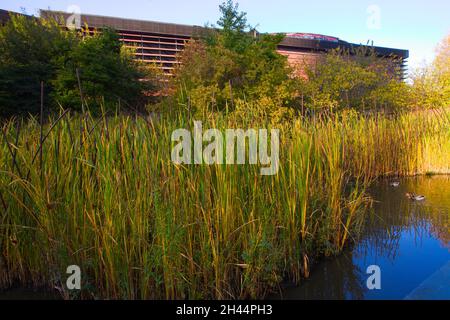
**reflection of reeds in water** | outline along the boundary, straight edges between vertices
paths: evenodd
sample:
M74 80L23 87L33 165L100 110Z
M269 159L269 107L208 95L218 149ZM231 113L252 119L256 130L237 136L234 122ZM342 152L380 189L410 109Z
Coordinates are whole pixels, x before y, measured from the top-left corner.
M287 290L283 298L304 299L363 299L368 291L365 285L366 273L361 266L367 266L382 258L395 262L398 257L400 246L400 241L406 232L410 235L415 246L421 247L423 239L430 237L430 233L448 248L450 211L450 177L444 176L433 176L401 179L400 188L393 188L384 180L369 189L375 200L372 210L372 214L367 215L367 220L356 245L349 248L340 256L319 263L313 271L310 279L304 282L300 287ZM427 195L427 200L423 202L414 202L404 196L405 191L416 191Z
M431 232L445 246L449 247L450 231L449 225L450 217L450 200L448 196L450 192L450 178L445 176L434 176L436 177L404 178L399 189L395 189L388 187L384 184L378 187L373 194L376 200L374 207L374 213L365 225L363 234L358 249L363 256L368 254L395 259L401 234L406 230L412 233L419 247L421 240ZM407 190L416 190L422 194L427 195L427 200L423 202L412 201L403 196Z
M334 299L338 300L347 299L363 299L366 289L364 279L366 275L365 270L361 270L359 266L353 263L354 252L351 250L345 250L341 255L322 261L315 266L310 278L301 283L299 287L295 288L291 288L279 296L285 299L314 300L323 300Z
M428 194L428 200L424 205L427 209L429 211L428 216L430 223L430 231L440 240L441 244L450 250L450 176L432 176L421 180L423 180L419 185L419 191Z
M382 256L387 257L394 260L397 253L398 243L404 230L410 229L414 232L416 239L420 239L424 232L427 232L427 225L426 220L416 214L423 214L423 210L414 210L416 204L400 199L395 199L392 204L384 199L382 203L376 204L377 207L374 214L365 225L362 238L358 245L358 251L361 255Z

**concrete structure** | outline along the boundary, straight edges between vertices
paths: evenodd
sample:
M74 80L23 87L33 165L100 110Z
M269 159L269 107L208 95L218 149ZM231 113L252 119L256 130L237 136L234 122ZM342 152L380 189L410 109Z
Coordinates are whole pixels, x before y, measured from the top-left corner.
M171 75L178 62L177 54L181 52L190 39L201 37L205 31L205 27L158 22L89 15L82 14L79 22L81 26L86 25L90 28L100 29L104 27L111 27L118 32L124 44L129 47L136 48L136 58L148 62L156 62L166 74ZM289 64L302 67L306 64L314 64L322 54L337 48L348 49L354 49L362 45L349 43L334 37L313 34L295 33L286 35L285 39L278 45L278 53L288 56ZM380 58L396 57L400 59L401 72L398 78L403 78L409 51L382 47L372 47ZM41 17L55 17L64 25L71 22L71 14L45 10L41 10ZM2 15L5 20L5 11L0 10L0 22Z

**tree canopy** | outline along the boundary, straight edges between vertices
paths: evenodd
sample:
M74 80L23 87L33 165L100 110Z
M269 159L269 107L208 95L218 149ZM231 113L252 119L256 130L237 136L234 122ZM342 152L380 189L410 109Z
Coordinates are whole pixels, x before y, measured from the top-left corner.
M246 13L239 11L238 5L229 0L220 6L222 16L217 23L221 28L210 28L208 34L203 38L191 41L181 55L181 64L176 73L175 84L183 97L188 97L192 105L198 110L222 110L226 109L230 111L248 107L247 103L253 102L259 105L263 112L272 112L274 107L282 107L288 104L294 96L294 90L290 89L292 82L286 57L277 53L277 46L283 39L284 35L257 34L256 31L250 33L251 27L247 24Z
M79 31L72 31L64 29L53 19L40 19L19 15L12 15L10 20L0 31L0 117L7 117L13 115L37 114L40 110L41 82L45 84L45 104L46 110L55 109L59 106L79 110L81 105L81 90L87 105L95 111L103 101L112 102L122 99L131 104L136 104L145 90L150 90L154 87L154 83L140 81L148 76L148 70L134 61L132 53L123 48L115 31L107 29L92 34L86 29ZM80 78L80 86L78 81L77 70Z

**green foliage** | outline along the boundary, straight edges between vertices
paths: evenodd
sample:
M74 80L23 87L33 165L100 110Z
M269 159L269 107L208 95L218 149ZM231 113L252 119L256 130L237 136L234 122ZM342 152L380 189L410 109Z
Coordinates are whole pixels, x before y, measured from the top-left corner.
M298 282L308 275L311 264L328 255L336 254L358 237L362 222L371 211L365 211L367 183L379 176L397 174L450 173L450 125L432 112L410 113L396 117L377 116L365 117L350 109L336 117L324 117L315 121L297 120L280 135L279 173L272 178L260 175L260 165L176 165L170 161L171 133L178 128L189 129L192 123L184 111L154 121L143 118L117 115L100 122L96 118L67 115L61 122L52 117L42 129L49 134L42 144L40 138L41 126L34 120L7 121L2 128L14 152L4 143L0 143L0 264L0 289L38 283L53 289L69 264L77 264L83 270L82 287L79 298L138 299L262 299L284 279ZM235 122L218 116L203 123L205 128L216 128L222 132L235 126ZM35 156L41 146L43 151L42 166ZM67 290L60 286L60 292L69 298Z
M77 68L79 71L82 94L90 108L96 109L105 101L107 106L121 98L131 104L137 103L146 83L138 80L146 75L139 69L130 52L123 49L116 32L105 28L101 33L96 33L92 36L83 37L75 48L69 54L58 59L58 72L56 77L52 82L54 89L53 98L62 105L74 109L79 109L81 105L80 90L78 83Z
M445 107L449 106L450 96L450 35L448 35L440 44L437 49L437 54L434 62L430 65L421 67L414 70L412 77L413 83L413 103L416 108L426 108L424 109Z
M222 45L224 47L233 51L243 53L250 42L250 38L246 36L246 30L250 27L247 23L246 14L245 12L239 12L239 7L238 3L234 4L232 0L226 0L228 1L223 3L218 7L222 15L217 24L222 28L221 33L221 37L218 39Z
M150 77L151 73L133 60L131 52L123 49L115 32L111 30L105 30L91 34L84 29L80 32L64 30L55 20L38 19L19 15L12 15L10 22L0 29L0 117L8 117L14 115L39 114L41 94L40 87L41 80L45 86L45 109L50 110L55 109L60 105L78 110L81 106L80 89L76 73L79 69L83 98L92 111L96 110L102 101L111 102L116 101L120 98L131 104L137 104L144 90L151 90L154 86L154 82L149 81L145 82L139 80L145 77Z
M437 107L441 107L448 103L449 99L445 100L442 84L432 66L423 66L414 70L412 75L413 83L413 95L412 95L414 107L421 109L429 109Z
M287 107L294 98L293 81L289 76L290 72L286 58L276 52L277 46L283 39L284 35L258 35L254 32L249 32L250 27L247 25L246 14L238 11L238 6L229 1L219 6L222 16L218 22L222 29L212 29L206 37L190 42L180 57L181 65L176 73L175 84L178 89L178 96L188 100L193 109L198 112L202 112L206 110L221 111L234 111L239 100L257 102L263 100L268 103L259 106L263 109L267 106ZM261 113L272 113L267 110L261 110Z
M290 119L300 110L311 110L328 113L350 108L359 112L396 112L410 106L410 87L399 79L401 61L395 57L380 58L372 48L362 46L348 50L338 49L327 54L318 56L317 64L304 66L299 75L294 77L295 71L288 65L286 57L277 53L277 46L283 39L284 35L257 34L247 23L246 14L238 11L238 5L229 0L220 6L221 17L218 22L220 29L211 29L204 38L190 42L181 56L181 65L176 73L175 83L178 89L177 100L194 112L217 111L230 111L242 116L246 115L252 118L271 118L273 123Z
M450 99L450 34L448 34L442 41L439 45L437 49L437 53L436 58L434 62L434 67L436 71L437 80L440 85L442 89L443 98L442 103L448 107Z
M299 91L303 98L303 107L327 112L345 109L353 109L357 111L397 111L408 106L408 86L397 79L399 62L392 58L380 60L372 49L363 49L352 52L337 50L322 57L315 66L309 66L305 68L306 77L299 77Z
M46 85L45 92L49 91L49 81L56 76L57 70L54 57L63 56L71 51L76 41L73 34L63 32L59 26L53 21L39 20L18 15L12 15L10 22L0 29L0 117L16 114L36 113L40 104L40 82L43 81Z

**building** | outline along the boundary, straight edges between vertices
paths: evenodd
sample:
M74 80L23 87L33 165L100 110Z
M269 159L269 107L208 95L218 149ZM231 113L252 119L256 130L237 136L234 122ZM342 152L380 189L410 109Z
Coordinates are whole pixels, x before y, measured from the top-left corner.
M4 25L7 20L9 19L9 12L4 10L0 9L0 26Z
M125 45L135 49L136 59L148 62L156 62L167 75L171 75L178 63L177 54L181 52L190 39L200 37L205 30L206 27L159 22L90 15L82 14L79 18L64 12L41 10L41 17L55 17L63 24L75 22L82 26L86 25L90 28L100 29L104 27L110 27L116 30ZM290 64L297 67L315 63L321 55L337 48L346 49L353 49L363 46L344 41L337 38L322 35L302 33L288 33L278 47L278 52L286 56ZM397 76L403 80L406 69L406 62L409 55L408 50L372 46L378 57L383 58L390 58L394 57L398 60L400 72ZM6 19L7 12L0 10L0 21Z

